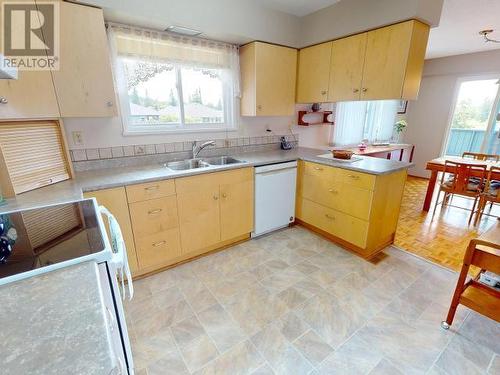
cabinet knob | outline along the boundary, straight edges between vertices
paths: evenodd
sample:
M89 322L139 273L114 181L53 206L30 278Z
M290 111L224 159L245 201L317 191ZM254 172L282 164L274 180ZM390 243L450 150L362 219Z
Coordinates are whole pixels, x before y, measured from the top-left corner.
M369 90L366 88L362 88L362 92L366 92Z
M0 99L0 104L6 104L8 103L8 99L5 97L1 96Z
M322 92L321 90L321 95L326 95L327 93L326 89L325 91L324 89Z
M324 169L319 167L314 167L314 170L321 171Z
M218 200L220 198L216 195L214 195L213 198L214 200Z
M262 105L257 105L257 109L260 110L262 110Z
M359 91L359 89L355 88L354 90L353 88L353 93L358 93Z
M107 101L106 103L107 107L113 107L113 105L114 105L112 101Z
M227 194L225 193L223 193L222 196L222 198L227 198Z
M348 175L348 177L355 180L359 180L360 177L357 175Z
M328 191L333 194L337 194L338 192L338 191L333 189L329 189Z
M326 218L331 220L335 220L335 217L332 216L328 214L325 214L325 216Z

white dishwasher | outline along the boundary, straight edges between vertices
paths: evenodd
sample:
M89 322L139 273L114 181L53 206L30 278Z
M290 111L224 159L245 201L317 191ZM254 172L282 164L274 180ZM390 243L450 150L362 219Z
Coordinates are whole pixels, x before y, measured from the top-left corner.
M296 189L297 161L266 165L255 168L255 219L253 237L259 236L287 226L295 220L295 201Z

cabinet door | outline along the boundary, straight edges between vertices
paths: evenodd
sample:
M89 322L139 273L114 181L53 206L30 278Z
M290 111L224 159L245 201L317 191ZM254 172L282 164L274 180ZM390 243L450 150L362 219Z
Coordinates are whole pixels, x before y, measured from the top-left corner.
M220 241L220 221L219 202L220 194L219 189L218 174L208 174L178 179L176 181L177 200L181 238L182 252L188 253L212 246Z
M332 42L328 42L299 50L299 56L297 82L297 90L296 101L299 103L308 103L323 102L327 101L328 90L330 75L330 63L332 48Z
M253 174L250 174L250 169L246 175L241 174L242 180L234 183L224 184L220 185L220 195L221 199L220 203L221 237L222 242L249 233L253 230L254 212L254 187ZM240 171L236 171L238 174Z
M409 21L368 32L365 62L363 78L361 100L373 100L394 99L401 98L412 36L413 22Z
M120 226L125 242L127 250L128 259L132 274L134 274L139 270L135 247L127 201L127 199L124 186L117 188L108 189L84 193L84 197L87 198L95 197L98 203L106 207L116 218Z
M295 110L295 94L296 80L297 50L291 48L256 42L255 59L256 69L255 68L256 95L256 116L289 116L294 114Z
M0 95L5 98L8 102L0 104L0 120L12 119L43 118L56 118L60 117L59 111L53 85L50 71L18 71L18 79L14 80L4 79L0 80Z
M60 2L60 69L53 72L53 78L62 117L107 117L116 115L116 101L106 35L102 11L101 9L65 2Z
M333 102L342 101L359 100L362 82L367 37L367 33L360 34L334 41L332 45L332 50L330 79L328 95L328 101Z

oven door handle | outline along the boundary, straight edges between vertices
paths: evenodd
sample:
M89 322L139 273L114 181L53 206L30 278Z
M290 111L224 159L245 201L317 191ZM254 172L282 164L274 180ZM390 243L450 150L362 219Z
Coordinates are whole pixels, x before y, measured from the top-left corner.
M107 218L109 225L111 238L110 239L112 250L112 256L111 263L115 266L122 285L122 297L124 300L126 296L125 279L127 280L129 299L132 300L134 292L132 279L125 243L120 226L114 215L110 213L108 209L103 206L99 206L99 212Z

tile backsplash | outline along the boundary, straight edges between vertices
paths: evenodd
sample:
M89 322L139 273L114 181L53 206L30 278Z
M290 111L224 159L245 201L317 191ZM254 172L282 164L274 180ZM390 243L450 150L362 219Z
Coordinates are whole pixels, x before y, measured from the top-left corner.
M70 156L76 171L99 169L111 167L145 165L152 162L165 161L189 157L192 150L192 141L180 142L136 145L132 145L113 147L81 149L70 150ZM246 137L219 139L215 139L215 145L206 147L200 154L200 156L214 156L218 154L247 152L252 151L275 149L279 147L281 137L285 136L288 141L298 145L299 134L287 134L250 137ZM198 144L204 143L204 140L199 140Z

